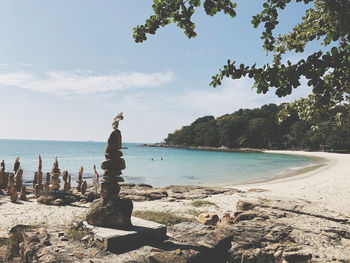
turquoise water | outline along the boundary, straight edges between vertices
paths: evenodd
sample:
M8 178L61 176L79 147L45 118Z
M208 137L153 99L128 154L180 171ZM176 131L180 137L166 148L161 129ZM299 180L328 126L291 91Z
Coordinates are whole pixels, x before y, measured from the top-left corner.
M139 147L140 143L124 143L123 147L129 148L123 150L126 168L123 172L123 176L126 182L150 184L154 186L163 186L175 184L202 185L231 182L236 183L249 180L256 180L269 178L287 170L312 164L312 160L306 157L280 154L254 153L240 153L205 151L198 151L179 149L144 147ZM12 171L15 158L19 155L24 174L24 181L29 184L33 179L33 175L38 166L38 155L41 154L43 162L43 172L51 171L55 156L58 156L59 167L61 171L66 170L72 175L72 181L76 180L80 165L84 166L84 176L89 182L93 174L93 165L96 164L98 173L103 174L100 165L104 158L104 151L105 143L99 142L77 142L55 141L9 140L0 140L0 160L5 160L6 166L6 171Z

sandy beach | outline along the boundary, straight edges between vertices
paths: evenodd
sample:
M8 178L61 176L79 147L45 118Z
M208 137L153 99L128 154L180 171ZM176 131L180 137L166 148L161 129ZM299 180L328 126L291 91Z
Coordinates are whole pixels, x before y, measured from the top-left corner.
M271 198L283 200L287 200L300 199L312 202L314 211L325 209L350 217L350 173L348 169L350 161L350 155L324 152L308 152L286 151L267 151L268 153L289 154L294 154L320 158L324 158L324 164L319 166L315 169L299 169L298 171L302 173L277 179L245 184L232 184L220 185L225 187L238 189L243 192L229 195L225 194L221 194L209 197L206 200L213 202L220 208L206 207L206 211L218 213L220 215L234 211L237 201L241 199ZM135 204L135 209L146 210L169 211L180 212L184 214L190 209L190 201L170 203L165 201L140 202Z
M303 155L306 156L323 158L326 162L325 165L318 168L295 176L274 180L267 182L244 185L239 187L240 189L245 190L254 187L262 188L269 191L259 195L267 195L281 197L298 198L305 199L330 210L333 210L350 217L350 173L349 169L350 159L350 155L346 154L342 154L322 152L308 152L286 151L266 151L270 153L289 154Z
M134 189L133 196L134 211L172 212L179 216L185 217L196 223L199 213L213 213L222 218L228 215L232 216L238 208L236 207L240 200L257 204L256 209L242 213L248 215L258 213L257 220L245 221L241 227L254 229L258 223L264 229L272 229L276 226L283 225L290 236L295 242L292 249L296 249L293 255L308 257L309 253L316 255L320 262L327 262L338 259L347 260L350 256L346 249L350 244L350 240L347 236L348 230L348 224L350 217L350 179L348 168L350 161L350 155L319 152L305 152L269 151L269 153L298 154L324 159L324 165L319 165L314 169L296 169L302 173L268 181L245 184L229 184L214 188L214 192L210 192L210 187L195 190L189 186L185 192L179 192L179 188L143 188L144 193L137 196L139 189ZM19 201L13 205L7 196L0 196L0 237L8 237L10 229L19 224L30 225L47 228L54 235L59 231L64 231L74 222L83 220L90 204L77 202L69 205L57 206L40 204L32 197L27 201ZM96 256L90 255L98 262L124 262L123 257L128 258L135 256L131 252L121 257L115 254L104 254L97 260ZM167 191L168 193L159 198L150 198L145 201L141 197L152 195L157 196ZM283 253L287 253L288 244L284 244L282 240L278 240ZM208 201L205 205L197 206L192 205L195 200ZM141 249L137 252L147 257L150 252L145 252ZM240 224L233 224L239 233ZM181 232L181 226L178 230L170 229L169 231ZM80 247L79 243L74 243L76 247ZM307 249L300 249L307 244ZM254 250L248 253L255 254ZM245 242L251 242L249 238ZM70 242L66 244L74 244Z
M200 212L204 211L217 213L220 216L228 212L234 211L238 200L242 199L271 198L285 200L300 199L312 202L315 210L322 209L326 209L348 217L350 217L350 173L348 168L350 161L350 155L342 154L319 152L273 151L267 151L271 153L294 154L324 158L326 160L325 165L313 170L300 174L280 179L272 180L266 182L234 185L235 184L226 185L225 187L238 189L242 192L231 194L220 194L211 196L205 199L216 204L218 207L209 206L196 209ZM12 227L17 224L22 224L41 225L61 227L67 226L72 221L83 218L89 204L80 204L64 206L49 206L37 203L34 198L29 201L20 201L16 204L9 203L9 197L2 196L0 199L0 236L5 236ZM166 199L159 200L134 202L134 210L146 210L175 212L188 217L193 208L190 204L191 200L182 200L170 201Z

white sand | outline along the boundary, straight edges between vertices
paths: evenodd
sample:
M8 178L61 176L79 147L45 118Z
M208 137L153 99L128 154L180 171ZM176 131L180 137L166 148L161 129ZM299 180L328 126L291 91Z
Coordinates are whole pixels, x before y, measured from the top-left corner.
M135 209L142 210L170 211L183 214L183 215L190 214L192 210L202 211L215 212L221 215L225 213L235 211L237 201L241 199L269 198L287 200L303 199L315 203L313 206L314 211L330 210L342 215L350 217L350 154L342 154L319 152L274 151L267 151L268 153L291 154L303 155L313 157L319 157L325 159L325 164L317 169L289 177L258 183L241 184L239 185L231 184L225 186L238 189L244 191L244 193L216 195L205 199L218 205L219 209L212 206L208 206L200 208L195 208L191 205L191 201L184 201L171 203L164 201L134 202ZM253 188L268 190L264 192L254 192L246 191Z
M260 195L264 195L284 197L301 198L314 202L326 208L348 216L350 216L350 154L343 154L319 152L300 152L292 151L288 152L284 151L266 151L270 153L278 153L302 155L325 158L327 161L326 165L315 170L287 178L261 183L246 185L239 187L240 189L245 190L254 187L262 188L270 191L265 193L260 193Z
M64 206L51 206L39 203L37 203L35 199L31 199L28 201L23 201L19 200L15 205L9 201L9 197L2 198L0 200L0 237L8 235L8 231L14 226L18 224L31 225L54 227L65 228L70 225L73 219L83 218L87 208L90 204L80 204Z
M239 199L246 199L262 197L271 198L276 198L285 200L296 199L304 199L315 203L318 207L336 212L345 216L350 216L350 155L319 152L297 152L275 151L267 151L271 153L280 153L295 154L325 158L328 162L321 168L291 177L266 182L241 185L232 185L226 186L240 189L246 192L231 194L223 194L210 197L206 199L217 204L219 208L213 206L209 206L198 208L193 207L188 200L171 202L161 200L141 202L134 202L134 210L144 210L171 211L189 216L194 212L209 211L215 212L222 216L223 213L235 211L236 203ZM49 206L37 203L33 198L28 202L22 202L18 204L11 204L8 197L0 197L0 236L6 235L10 228L17 224L25 224L55 226L68 226L71 221L83 218L89 204L73 206ZM245 190L256 188L268 190L265 192L250 192Z

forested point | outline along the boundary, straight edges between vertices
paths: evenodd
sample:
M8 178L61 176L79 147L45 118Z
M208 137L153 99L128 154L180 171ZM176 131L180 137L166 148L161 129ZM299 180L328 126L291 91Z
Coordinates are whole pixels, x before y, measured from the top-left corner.
M287 118L280 119L280 113L285 108L285 104L278 105L274 104L268 104L260 108L250 109L241 109L230 114L226 114L217 118L213 116L205 116L197 119L188 126L184 126L180 129L174 132L169 134L165 141L167 145L191 147L192 146L200 146L219 147L223 146L231 148L249 148L282 149L317 150L322 150L348 152L350 149L350 128L346 126L338 126L330 121L318 123L316 129L313 123L300 119L296 110L290 111Z

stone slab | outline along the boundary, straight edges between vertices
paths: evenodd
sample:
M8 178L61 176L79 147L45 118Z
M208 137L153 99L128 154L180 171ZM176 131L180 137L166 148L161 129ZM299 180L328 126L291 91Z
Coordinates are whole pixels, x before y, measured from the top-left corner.
M166 239L167 226L139 218L135 217L131 217L131 221L133 225L130 229L126 230L109 228L93 226L84 221L86 227L90 228L91 232L94 233L96 239L102 242L104 249L116 253L122 253L133 250L145 245L150 245L154 244L159 243Z

